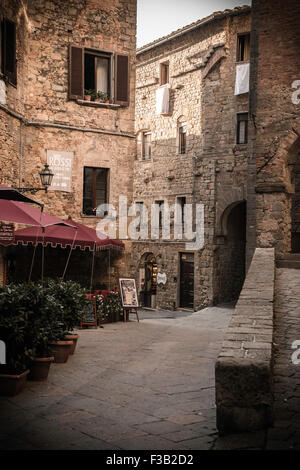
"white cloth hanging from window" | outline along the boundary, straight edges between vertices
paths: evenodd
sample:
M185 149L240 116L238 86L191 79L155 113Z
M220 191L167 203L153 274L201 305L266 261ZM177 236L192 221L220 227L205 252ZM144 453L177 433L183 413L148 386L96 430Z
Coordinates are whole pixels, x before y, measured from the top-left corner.
M157 115L164 114L168 114L169 110L169 86L167 85L163 85L156 90L156 113Z
M236 65L236 74L235 89L235 93L233 94L237 95L249 92L249 84L250 68L250 64L248 63L242 63L244 64L240 64Z

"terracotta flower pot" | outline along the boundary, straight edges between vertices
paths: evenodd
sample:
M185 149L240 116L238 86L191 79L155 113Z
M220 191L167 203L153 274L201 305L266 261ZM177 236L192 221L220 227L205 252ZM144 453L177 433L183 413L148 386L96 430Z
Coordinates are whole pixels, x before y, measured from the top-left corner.
M84 97L85 101L91 101L91 95L85 95Z
M27 370L22 373L17 375L9 374L0 374L0 396L13 396L19 394L24 388L26 383L26 379L29 372L29 370Z
M52 357L40 358L34 358L32 361L30 368L30 373L28 378L31 380L37 381L41 381L46 380L48 376L51 363L54 361L54 356L50 356Z
M70 354L72 355L74 354L78 339L79 335L77 334L72 334L68 335L65 335L65 340L70 341L73 343L70 348Z
M54 362L57 363L63 363L67 362L70 353L70 349L73 343L72 341L57 341L50 344L51 350L54 357Z

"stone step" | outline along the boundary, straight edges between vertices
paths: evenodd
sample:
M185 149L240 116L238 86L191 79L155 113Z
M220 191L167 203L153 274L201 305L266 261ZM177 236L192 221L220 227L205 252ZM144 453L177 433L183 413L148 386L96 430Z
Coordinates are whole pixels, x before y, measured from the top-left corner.
M277 260L276 265L277 268L285 268L296 269L300 269L300 259L292 260L294 259L280 259L282 260Z
M286 260L297 261L299 260L300 262L300 253L286 253L283 255L283 259Z

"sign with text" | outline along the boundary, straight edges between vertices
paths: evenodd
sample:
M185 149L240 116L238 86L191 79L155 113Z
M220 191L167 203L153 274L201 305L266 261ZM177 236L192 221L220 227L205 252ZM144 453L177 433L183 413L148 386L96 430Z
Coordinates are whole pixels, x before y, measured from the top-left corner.
M139 306L138 303L138 298L136 288L135 279L131 278L121 278L119 279L121 295L122 303L123 307L131 308L135 308Z
M65 152L61 151L47 150L47 162L54 175L51 186L50 185L49 190L72 192L72 169L74 152Z
M11 224L6 224L0 223L0 244L8 244L14 242L14 224L10 223Z

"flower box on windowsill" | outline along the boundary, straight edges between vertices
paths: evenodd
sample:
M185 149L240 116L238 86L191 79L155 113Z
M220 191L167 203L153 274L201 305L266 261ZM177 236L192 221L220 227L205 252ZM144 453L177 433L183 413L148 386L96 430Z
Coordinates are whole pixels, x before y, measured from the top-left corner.
M109 103L101 102L90 101L78 99L76 102L81 105L88 106L104 108L113 109L118 109L122 107L118 104Z

